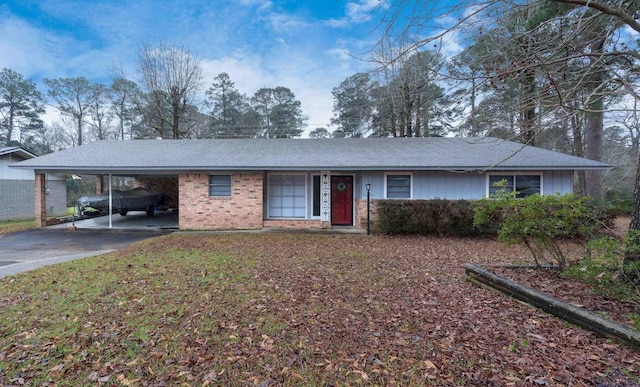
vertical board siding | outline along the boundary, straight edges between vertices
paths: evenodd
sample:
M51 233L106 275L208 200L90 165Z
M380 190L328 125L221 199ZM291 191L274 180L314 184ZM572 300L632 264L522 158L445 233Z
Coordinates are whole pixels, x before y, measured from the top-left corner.
M543 194L548 195L558 194L562 195L572 193L573 183L573 171L546 171L543 175Z
M29 169L9 168L9 165L17 163L21 161L26 160L13 155L9 154L0 156L0 180L27 180L34 181L34 171Z
M413 199L435 199L460 200L458 199L474 200L483 198L487 192L487 173L470 172L422 171L412 172ZM541 171L543 194L567 194L572 192L573 176L573 171ZM385 198L384 189L385 172L363 172L356 180L358 188L355 192L355 198L366 199L366 184L371 183L371 199L381 199Z
M366 184L371 184L370 193L371 199L384 199L384 176L385 176L383 172L363 172L358 180L359 194L358 196L358 189L354 194L356 198L362 198L366 199Z

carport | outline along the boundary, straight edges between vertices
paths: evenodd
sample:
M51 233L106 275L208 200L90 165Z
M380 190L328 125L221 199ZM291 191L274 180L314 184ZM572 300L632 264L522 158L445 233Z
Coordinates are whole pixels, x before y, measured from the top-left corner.
M64 170L64 174L96 175L96 194L109 192L109 209L105 215L72 221L74 225L79 228L102 229L178 229L178 215L177 174L165 174L161 173L153 174L146 172L131 173L132 171L125 174L104 170L89 171L80 169ZM129 177L135 179L142 185L149 184L154 185L162 185L166 187L156 187L160 192L171 198L172 206L166 210L156 211L151 217L144 211L129 211L125 217L115 212L114 199L112 193L114 177ZM36 170L35 189L35 204L36 226L41 227L48 226L47 211L47 185L43 171ZM169 188L172 184L158 184L162 181L172 181L175 189Z

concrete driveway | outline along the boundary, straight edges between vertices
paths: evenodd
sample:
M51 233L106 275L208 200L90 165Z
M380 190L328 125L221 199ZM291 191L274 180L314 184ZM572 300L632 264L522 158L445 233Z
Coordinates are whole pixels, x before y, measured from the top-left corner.
M45 228L41 229L34 229L0 236L0 278L44 266L75 259L102 254L116 250L136 241L168 234L171 230L80 229L73 231L66 228Z

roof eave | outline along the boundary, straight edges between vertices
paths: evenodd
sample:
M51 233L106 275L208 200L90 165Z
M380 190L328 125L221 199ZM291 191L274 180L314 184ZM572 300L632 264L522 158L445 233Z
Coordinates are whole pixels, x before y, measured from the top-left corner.
M575 165L559 166L421 166L327 166L258 166L254 165L234 166L219 166L181 167L177 166L149 167L142 166L122 167L83 167L71 166L15 165L9 167L33 170L37 173L70 173L83 172L87 174L120 174L125 173L140 174L144 173L157 174L178 174L187 172L197 172L221 170L230 171L318 171L322 170L337 171L452 171L461 172L484 171L527 171L560 170L601 170L610 169L612 166L579 166Z

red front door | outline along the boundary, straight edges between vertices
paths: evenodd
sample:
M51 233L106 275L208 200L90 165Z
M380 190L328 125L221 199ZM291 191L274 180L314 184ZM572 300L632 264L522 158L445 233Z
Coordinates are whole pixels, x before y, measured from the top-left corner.
M331 225L353 225L353 176L331 176Z

